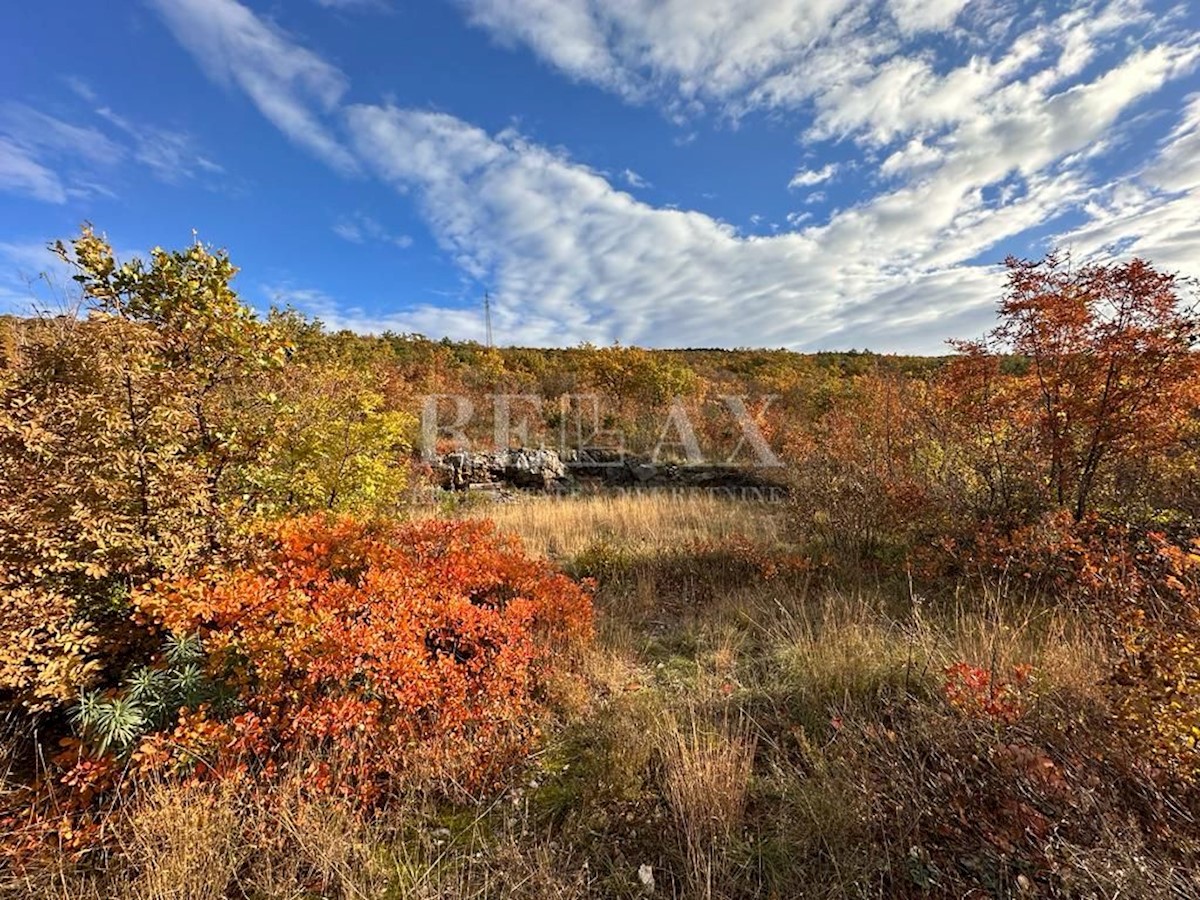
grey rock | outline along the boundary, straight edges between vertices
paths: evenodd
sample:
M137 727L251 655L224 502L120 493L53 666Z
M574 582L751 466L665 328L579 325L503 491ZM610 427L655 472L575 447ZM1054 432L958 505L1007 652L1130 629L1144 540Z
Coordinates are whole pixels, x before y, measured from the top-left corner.
M657 473L657 467L651 464L642 462L630 464L630 471L636 480L644 483L655 477Z
M477 489L485 485L546 489L552 488L567 477L566 467L554 450L513 448L489 452L452 451L434 462L432 467L443 487L460 490Z

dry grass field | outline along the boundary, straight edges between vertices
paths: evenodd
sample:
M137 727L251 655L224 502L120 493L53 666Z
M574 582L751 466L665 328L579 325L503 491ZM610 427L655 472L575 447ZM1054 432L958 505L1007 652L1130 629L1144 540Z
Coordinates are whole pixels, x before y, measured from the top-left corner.
M735 537L746 537L757 544L774 545L780 542L780 507L776 504L738 502L700 491L684 493L663 491L642 493L613 493L574 497L526 497L510 503L490 504L472 512L490 518L502 531L518 536L529 550L564 563L606 542L624 552L645 555L667 552L702 542L722 541Z
M526 500L471 509L578 575L598 579L599 640L585 664L588 686L546 730L542 749L501 793L475 806L417 796L370 817L337 800L311 798L297 779L283 781L268 798L250 784L160 786L111 816L113 856L28 871L7 883L9 896L159 900L224 896L255 898L882 897L945 893L972 882L993 896L1041 895L1022 861L1031 839L1052 859L1073 896L1160 896L1195 890L1194 874L1130 835L1135 811L1121 775L1088 763L1075 735L1101 700L1104 642L1070 615L1002 583L965 583L948 596L922 597L903 582L839 579L835 585L805 567L772 564L784 551L780 508L695 497L648 496ZM1023 665L1032 673L1012 701L1023 707L1019 727L962 715L947 702L947 668L966 661L999 677ZM250 821L249 840L233 839L232 823ZM1019 819L1028 833L1006 831Z

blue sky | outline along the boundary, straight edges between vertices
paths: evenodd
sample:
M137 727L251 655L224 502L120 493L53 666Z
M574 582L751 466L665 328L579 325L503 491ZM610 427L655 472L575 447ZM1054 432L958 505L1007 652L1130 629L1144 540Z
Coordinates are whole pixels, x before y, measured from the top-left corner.
M1086 258L1140 254L1171 270L1200 275L1200 10L1190 3L1109 0L1015 3L998 0L455 0L124 0L112 3L11 4L6 12L0 72L0 309L28 309L31 277L50 266L43 245L90 220L126 255L201 239L226 248L243 270L236 284L248 303L293 305L335 327L483 339L481 293L491 291L497 340L528 345L623 342L655 346L752 346L940 353L947 337L974 337L989 325L1002 278L996 265L1008 253L1038 255L1055 242ZM52 299L46 286L32 286L43 304Z

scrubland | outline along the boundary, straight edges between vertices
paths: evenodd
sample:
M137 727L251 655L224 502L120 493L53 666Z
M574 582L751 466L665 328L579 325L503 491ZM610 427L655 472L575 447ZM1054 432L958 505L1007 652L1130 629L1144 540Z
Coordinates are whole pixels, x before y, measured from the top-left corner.
M258 316L234 293L230 258L199 244L124 265L88 227L59 254L78 274L79 306L62 314L0 323L0 896L63 898L593 898L1200 897L1200 319L1185 284L1140 260L1110 265L1011 260L995 330L944 359L590 347L542 351L432 341L418 335L336 335L286 309ZM424 396L457 398L460 410L518 394L547 398L523 413L528 429L566 433L582 397L605 400L591 433L663 441L665 408L685 460L701 451L728 464L752 437L778 457L770 503L696 491L594 491L583 481L498 502L436 489L431 465L448 436L421 423ZM496 433L482 420L453 427L459 444Z
M67 856L8 878L13 893L65 897L646 897L649 871L655 895L697 897L840 897L972 893L983 895L1166 896L1198 889L1179 835L1161 833L1181 811L1118 758L1102 725L1107 639L1078 616L1010 582L966 579L947 596L922 596L905 580L817 572L786 557L784 506L649 494L635 497L541 498L470 508L577 576L597 579L598 637L582 661L588 690L557 713L537 751L508 774L503 790L454 802L417 793L369 815L350 801L310 795L300 777L265 787L234 781L146 784L108 816L111 846L101 858ZM995 694L1013 707L993 714L955 700L953 666L966 662L1000 680L1022 666L1031 673L1010 693Z

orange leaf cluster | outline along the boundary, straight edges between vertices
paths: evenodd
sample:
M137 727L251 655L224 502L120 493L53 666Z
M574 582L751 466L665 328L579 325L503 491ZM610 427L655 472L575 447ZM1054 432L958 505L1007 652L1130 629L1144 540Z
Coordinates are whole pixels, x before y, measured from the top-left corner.
M1022 689L1028 682L1031 670L1027 665L1014 666L1008 678L996 677L992 670L976 666L961 661L945 668L946 681L942 689L950 705L963 713L1006 723L1015 722L1022 714Z
M143 614L178 634L200 632L208 649L210 673L236 688L242 704L240 713L221 723L201 711L184 716L173 743L186 749L186 756L215 771L296 764L303 757L311 767L315 786L351 791L369 802L400 779L428 776L469 789L482 787L529 745L547 682L559 672L564 649L591 638L592 608L588 589L524 554L516 542L498 536L489 523L474 521L370 524L319 517L293 520L278 527L276 546L262 564L207 579L161 584L135 600Z

